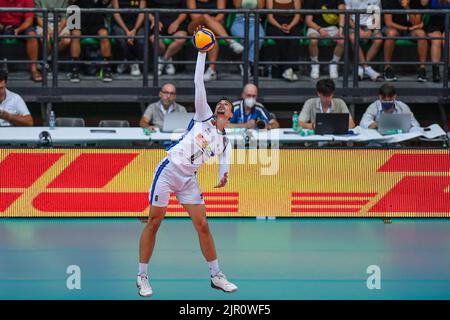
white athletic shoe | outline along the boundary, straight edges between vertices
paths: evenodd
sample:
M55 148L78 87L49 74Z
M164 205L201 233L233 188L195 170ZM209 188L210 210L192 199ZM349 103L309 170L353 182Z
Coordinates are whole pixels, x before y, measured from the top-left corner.
M216 71L209 67L205 73L204 76L204 81L207 82L212 80L216 80L217 79L217 75Z
M381 76L381 74L377 72L371 67L370 66L366 68L365 67L364 73L373 81L377 81Z
M158 64L158 75L161 76L166 65L164 64L160 64L162 63ZM158 62L164 62L164 59L162 57L158 57Z
M339 75L338 77L338 68L337 64L333 63L329 65L329 75L331 79L338 79Z
M126 70L127 66L124 64L120 64L118 65L116 70L118 74L123 74Z
M136 284L139 290L138 292L140 296L145 297L149 297L151 296L153 292L148 280L148 276L146 274L142 274L137 276L137 280Z
M285 70L282 75L283 78L289 81L297 81L298 79L297 75L295 73L292 68L289 68Z
M172 64L167 64L166 67L165 72L166 70L167 75L174 75L176 71L174 65ZM171 58L167 60L168 62L172 62L172 58Z
M315 80L318 79L319 79L320 73L320 65L318 64L312 64L311 66L311 70L310 77Z
M358 77L361 82L364 78L364 68L361 66L359 66L358 69Z
M139 65L137 64L132 64L131 67L130 75L132 76L136 76L136 77L141 75L140 68L139 70Z
M242 45L238 42L237 41L233 41L232 43L231 41L230 47L235 54L240 54L242 53L244 49L243 45Z
M227 280L225 275L221 272L219 272L216 276L212 277L211 278L211 286L212 288L221 290L229 293L237 291L237 286Z

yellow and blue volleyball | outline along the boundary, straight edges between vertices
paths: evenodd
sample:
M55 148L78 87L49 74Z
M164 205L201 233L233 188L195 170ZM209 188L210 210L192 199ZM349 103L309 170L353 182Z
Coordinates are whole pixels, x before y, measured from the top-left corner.
M194 46L200 51L207 51L211 50L214 46L216 42L216 39L214 34L210 29L204 28L200 28L194 33L193 40Z

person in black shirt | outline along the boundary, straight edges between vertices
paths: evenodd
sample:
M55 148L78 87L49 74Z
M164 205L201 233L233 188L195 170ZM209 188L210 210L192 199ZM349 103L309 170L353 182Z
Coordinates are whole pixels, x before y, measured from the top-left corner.
M386 36L391 37L403 36L420 37L425 37L426 35L422 19L422 15L420 13L402 14L392 14L386 13L384 16L385 25L384 32ZM384 46L384 59L385 63L384 74L384 79L387 81L396 81L397 79L390 64L393 54L395 48L396 40L392 39L386 39ZM398 10L405 9L423 9L423 7L419 0L383 0L382 5L383 9L394 9ZM418 70L417 80L421 82L427 82L425 65L423 63L427 60L428 46L428 42L425 38L421 40L417 40L417 47L419 58L421 63Z
M430 15L429 22L426 27L426 29L428 36L436 38L441 37L445 40L445 14L434 13ZM431 59L434 64L432 68L434 82L440 82L441 80L440 72L438 64L441 60L442 51L444 43L441 39L430 39L431 45ZM450 0L421 0L421 4L428 7L430 9L437 10L441 10L450 9ZM450 62L449 60L448 70L450 75Z
M120 50L120 59L131 60L142 60L143 55L142 54L144 39L142 38L135 38L135 36L144 36L144 29L142 28L144 19L144 13L136 14L138 13L113 13L114 22L112 29L112 34L119 36L126 36L129 38L116 38L117 43ZM146 0L112 0L112 8L117 9L121 8L128 9L136 9L140 8L142 9L146 8L147 2ZM141 74L139 67L139 64L136 63L131 65L130 75L135 76L140 76ZM117 73L124 73L128 66L124 64L120 64L117 69Z
M71 30L71 34L74 36L89 35L98 35L104 37L100 39L100 46L101 54L104 59L103 75L102 77L104 82L112 82L112 71L108 62L112 55L110 42L108 38L108 31L106 27L106 19L105 14L85 12L81 14L81 30L77 29ZM93 8L100 9L109 7L110 0L75 0L77 1L71 1L82 9L87 8ZM70 52L72 60L75 61L79 60L81 52L80 38L74 38L71 42ZM80 82L79 69L79 65L75 63L69 76L71 82L76 83Z
M160 36L168 36L187 37L187 13L176 14L163 12L160 12L159 19L159 32ZM175 39L168 45L165 44L163 40L159 39L159 62L171 62L173 57L182 49L187 39ZM186 8L186 0L149 0L149 5L151 8L174 9ZM172 76L176 71L174 66L172 63L158 64L158 73L160 76L164 72ZM154 15L150 13L149 17L151 24L151 31L150 41L154 44L154 26L155 22Z
M307 35L310 39L309 50L310 58L312 62L310 75L312 79L318 79L320 75L319 56L319 48L318 44L321 37L330 37L334 38L341 37L343 38L344 32L345 17L344 14L328 13L324 10L337 10L335 9L345 10L345 0L305 0L305 9L319 10L321 9L325 11L322 14L306 15L305 21L308 27ZM344 39L332 39L336 44L334 51L333 57L329 66L329 74L331 79L338 79L338 64L344 52Z

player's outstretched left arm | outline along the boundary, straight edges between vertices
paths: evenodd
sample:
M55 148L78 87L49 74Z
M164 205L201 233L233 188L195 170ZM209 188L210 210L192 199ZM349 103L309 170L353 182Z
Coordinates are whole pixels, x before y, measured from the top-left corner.
M228 182L228 176L229 166L231 159L231 145L228 143L223 153L220 155L219 160L219 176L218 181L219 179L218 185L214 187L216 188L220 188L225 186Z

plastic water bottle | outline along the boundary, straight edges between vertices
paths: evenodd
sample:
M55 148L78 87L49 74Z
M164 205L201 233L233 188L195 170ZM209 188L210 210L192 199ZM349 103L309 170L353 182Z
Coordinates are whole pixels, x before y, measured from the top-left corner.
M7 58L4 58L3 61L2 65L1 70L6 71L4 72L8 73L8 67Z
M294 111L293 115L292 116L292 128L294 131L298 131L299 130L298 123L299 119L299 115L297 111Z
M268 70L267 76L270 80L272 77L272 65L268 65L267 72Z
M56 127L55 126L56 119L54 111L52 111L54 110L50 111L49 120L49 129L52 130Z
M402 132L402 130L400 129L391 129L387 130L386 134L389 135L401 134Z
M300 135L303 136L308 136L313 135L315 134L315 130L313 129L303 129L300 131Z

